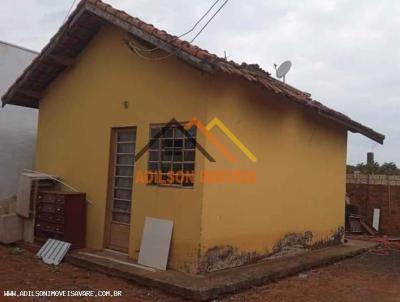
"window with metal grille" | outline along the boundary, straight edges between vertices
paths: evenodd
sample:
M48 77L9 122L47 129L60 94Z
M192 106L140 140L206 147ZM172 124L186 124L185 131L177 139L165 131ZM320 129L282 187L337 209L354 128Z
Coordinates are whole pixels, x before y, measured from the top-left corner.
M149 172L157 173L157 177L153 178L150 184L155 185L186 187L193 187L194 181L195 158L196 138L196 126L184 131L183 124L177 124L169 125L163 124L161 125L150 125L150 138L149 155L148 168Z

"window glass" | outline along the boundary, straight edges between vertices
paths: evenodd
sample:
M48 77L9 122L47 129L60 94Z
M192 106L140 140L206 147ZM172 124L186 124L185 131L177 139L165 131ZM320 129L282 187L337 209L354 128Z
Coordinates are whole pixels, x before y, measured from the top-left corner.
M162 126L158 125L150 126L150 142L148 168L149 172L155 172L159 171L162 173L159 178L167 181L167 183L163 183L162 185L166 185L186 187L192 187L194 181L193 177L181 177L183 172L194 173L195 163L196 132L197 132L195 125L191 129L185 130L182 125L176 125ZM168 173L169 174L174 176L174 180L168 183ZM157 184L155 181L151 184Z

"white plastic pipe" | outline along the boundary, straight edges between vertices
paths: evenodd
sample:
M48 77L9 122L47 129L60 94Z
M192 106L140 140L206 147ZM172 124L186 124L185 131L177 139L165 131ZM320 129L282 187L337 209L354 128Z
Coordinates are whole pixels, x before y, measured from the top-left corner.
M40 174L44 175L50 179L54 180L67 187L76 192L80 192L79 190L73 187L62 181L61 180L54 177L53 176L43 172L26 169L23 169L23 171L25 171L33 173ZM85 200L90 204L93 205L93 202L88 199Z

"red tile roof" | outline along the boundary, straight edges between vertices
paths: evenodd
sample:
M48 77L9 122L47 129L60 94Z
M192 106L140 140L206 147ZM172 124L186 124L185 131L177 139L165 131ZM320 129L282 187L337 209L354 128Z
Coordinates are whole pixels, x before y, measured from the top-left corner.
M275 93L286 97L292 101L330 119L343 126L350 131L360 133L382 144L385 136L355 121L343 114L327 107L311 98L310 94L301 91L272 77L256 65L238 64L232 61L228 61L194 45L182 40L138 19L99 0L82 0L66 22L34 61L25 71L2 98L3 106L8 103L31 107L38 107L38 101L42 92L66 67L54 62L54 56L74 57L81 51L105 21L120 27L143 39L164 49L199 68L204 68L208 71L219 71L241 77L248 81L253 82Z

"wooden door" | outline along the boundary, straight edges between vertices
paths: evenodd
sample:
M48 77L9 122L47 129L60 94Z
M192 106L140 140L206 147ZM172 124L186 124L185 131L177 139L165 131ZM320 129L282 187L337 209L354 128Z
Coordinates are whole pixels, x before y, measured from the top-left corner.
M105 247L123 252L127 252L129 247L129 241L131 218L131 212L133 192L134 162L136 138L136 128L113 128L111 135L110 163L107 207L105 233Z

